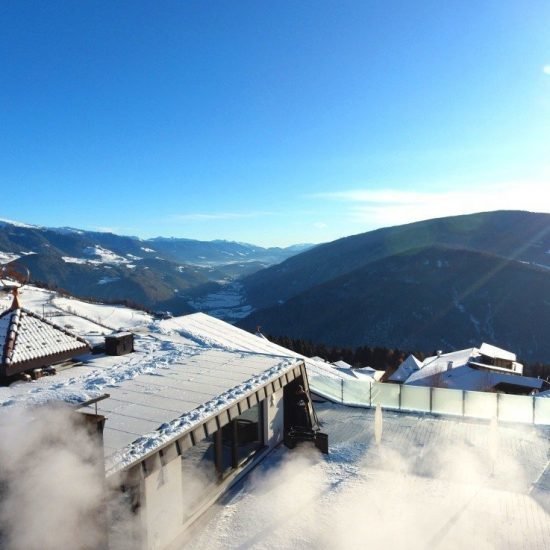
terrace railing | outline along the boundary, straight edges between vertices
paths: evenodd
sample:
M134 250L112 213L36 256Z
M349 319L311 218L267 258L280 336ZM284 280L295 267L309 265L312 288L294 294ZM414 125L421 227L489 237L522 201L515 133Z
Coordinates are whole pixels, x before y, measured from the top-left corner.
M310 376L310 387L312 391L333 401L352 406L374 407L379 403L383 408L410 412L420 412L486 419L496 418L501 421L546 425L550 425L550 398L531 396L522 396L498 393L482 392L366 381L358 380L347 380L317 376Z

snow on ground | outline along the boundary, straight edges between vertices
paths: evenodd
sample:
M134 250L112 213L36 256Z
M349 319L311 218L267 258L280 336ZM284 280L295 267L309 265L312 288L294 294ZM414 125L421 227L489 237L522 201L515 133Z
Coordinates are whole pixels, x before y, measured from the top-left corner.
M528 548L550 548L550 472L548 467L550 427L502 425L491 428L487 422L398 413L385 411L381 446L374 444L374 411L326 404L316 406L325 432L329 433L330 455L324 456L304 446L291 452L282 446L240 483L195 526L186 548L193 550L243 548L294 548L347 549L371 547L406 548ZM301 356L202 313L156 322L147 314L122 307L93 304L57 296L51 291L25 286L21 291L22 306L37 312L60 316L81 335L131 328L136 334L136 353L118 357L82 357L82 364L59 372L56 376L0 389L0 406L9 407L19 403L43 403L52 399L78 403L106 392L128 380L169 367L204 348L254 353L281 359L272 368L283 369L289 359ZM125 453L116 456L119 465L169 439L215 408L224 406L236 396L230 393L147 434ZM346 376L324 363L305 359L310 375ZM0 294L0 306L8 307L12 298ZM250 385L262 382L251 378ZM261 376L278 375L268 371Z
M23 307L52 319L56 323L91 341L113 331L127 330L150 333L159 337L167 336L173 341L181 337L185 340L190 340L203 346L234 351L245 351L285 358L299 358L305 360L309 375L321 375L336 379L355 377L337 371L324 361L307 358L280 346L207 315L200 313L155 322L150 314L121 306L88 303L74 298L58 296L55 292L27 285L20 290L20 300ZM8 308L11 304L13 297L8 294L0 294L0 310Z
M263 338L243 331L229 324L201 313L155 322L150 315L124 307L88 303L76 299L57 296L54 292L25 285L20 292L20 301L24 307L52 319L57 324L65 326L93 343L102 343L104 335L116 330L132 330L135 335L135 354L113 357L86 355L79 358L80 364L59 368L55 377L45 377L32 382L17 382L8 387L0 388L0 407L37 405L53 401L62 401L73 404L79 404L119 388L125 382L146 374L162 375L162 369L182 368L192 356L212 350L227 352L230 357L237 353L267 359L266 370L244 381L182 415L168 416L156 430L149 431L157 426L151 426L125 443L122 447L115 446L110 450L119 452L109 456L108 468L117 469L166 441L187 430L207 415L227 406L257 385L266 383L271 377L278 376L298 359L304 359L310 375L320 375L337 379L347 377L326 363L304 358ZM12 297L8 295L2 298L4 307L9 307Z
M151 315L142 311L132 309L122 306L114 305L94 304L85 302L72 298L54 297L51 304L58 310L86 319L97 322L100 326L109 328L112 330L127 330L150 324L153 320Z
M63 256L62 258L64 262L68 263L85 264L98 265L102 264L113 265L129 264L133 261L143 259L128 253L126 257L118 255L112 251L99 246L92 246L90 247L86 247L83 251L85 258L80 258L68 256Z
M91 261L86 259L73 257L67 256L62 256L62 260L66 263L85 264L89 263Z
M93 344L103 341L103 336L119 330L136 330L150 325L153 321L152 316L144 312L116 305L93 304L73 298L60 297L55 292L28 285L24 285L19 292L21 305L25 308L44 316L53 322L81 336ZM12 294L0 293L0 311L9 308L13 299Z
M121 385L142 375L162 375L172 368L181 370L193 356L215 350L226 353L230 359L236 354L261 358L265 363L264 370L228 389L206 402L180 415L168 416L156 425L149 425L126 442L114 444L109 450L108 468L115 470L190 428L205 416L229 405L258 384L263 384L294 364L297 359L305 359L310 375L316 374L338 379L346 376L324 363L308 360L265 339L241 330L229 324L201 313L155 322L148 314L123 307L88 303L75 299L56 296L54 292L27 286L21 290L20 299L23 306L53 319L58 324L62 324L93 342L102 343L105 334L121 329L132 330L135 335L135 352L129 355L113 357L86 355L79 358L80 364L66 368L61 367L55 377L44 377L33 382L15 383L7 388L0 388L0 408L21 405L36 405L58 400L77 405L106 393L116 394ZM6 296L6 308L11 302L11 296Z
M269 369L218 396L215 400L174 419L170 417L157 431L145 434L131 450L115 458L114 463L123 464L186 429L217 408L226 406L257 384L266 382L270 376L276 376L296 361L296 357L265 340L244 332L232 326L202 314L156 322L150 315L124 307L88 303L72 298L59 297L53 292L25 285L20 292L20 300L23 306L48 317L92 341L103 342L104 335L116 330L132 330L135 334L135 353L117 357L87 355L80 357L81 364L70 368L60 368L55 377L45 377L29 383L15 383L8 387L0 388L0 407L10 407L18 404L33 405L54 401L63 401L74 404L82 403L141 375L159 372L168 366L178 364L195 355L214 349L225 351L244 351L269 359ZM3 299L5 307L9 307L13 298L7 294Z
M97 284L99 285L108 284L120 280L120 277L114 276L116 277L112 277L104 276L99 280Z
M83 251L84 255L93 257L95 262L99 263L114 264L120 264L129 263L128 259L100 246L96 245L97 246L86 247Z
M0 387L0 408L7 410L13 407L35 405L61 401L72 404L80 404L109 392L113 394L116 403L117 391L121 386L124 394L124 383L144 375L164 376L171 368L179 372L188 365L191 358L214 349L229 351L204 337L198 337L196 326L191 338L186 337L184 333L155 332L161 323L150 325L152 331L135 335L135 353L122 356L95 356L88 354L80 357L81 365L61 369L54 377L44 377L32 382L16 383L8 387ZM229 389L212 392L212 397L185 412L163 411L164 421L155 423L142 422L144 431L138 431L128 439L109 448L105 447L107 456L106 465L108 472L113 472L136 460L141 456L193 427L207 416L231 405L258 386L267 384L297 363L294 357L255 353L251 351L250 356L256 355L263 359L263 368L246 379L238 377L232 386L225 386ZM69 309L89 312L90 305L74 300L55 298ZM108 409L107 416L116 417L115 409ZM146 385L142 378L141 391L148 392ZM231 330L238 329L217 321ZM227 361L235 356L231 353L227 353ZM132 396L137 390L134 385L130 392ZM204 370L210 370L206 359ZM250 335L261 343L265 341ZM101 414L103 402L98 405ZM176 319L171 324L178 324ZM137 398L136 405L142 398Z
M40 228L40 226L27 224L22 222L12 220L4 218L0 218L0 226L4 226L9 225L17 227L26 228Z
M380 447L374 441L374 411L325 404L316 406L325 432L329 432L330 454L325 456L305 446L290 451L282 446L237 485L196 524L183 548L187 550L301 548L336 550L372 548L413 549L545 549L550 547L550 474L548 464L548 443L550 428L535 428L531 426L500 425L493 429L489 423L387 412L383 412L383 433Z
M174 362L191 353L184 345L177 350L156 338L144 336L135 342L136 353L120 356L105 356L99 357L87 354L80 357L81 364L70 368L60 369L54 377L43 377L33 382L17 382L8 387L0 387L0 407L10 407L17 404L36 405L56 401L78 404L99 396L108 391L108 387L114 387L143 373L152 372L169 362Z

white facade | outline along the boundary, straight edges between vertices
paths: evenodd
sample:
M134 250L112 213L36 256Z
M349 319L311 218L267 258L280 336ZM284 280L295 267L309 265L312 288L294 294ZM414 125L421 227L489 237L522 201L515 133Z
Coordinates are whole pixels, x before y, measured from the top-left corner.
M204 419L202 426L198 428L203 437L199 440L193 433L197 433L197 428L177 437L152 453L113 475L118 477L121 483L133 484L132 490L140 502L134 517L136 538L134 545L138 548L149 549L178 548L188 535L187 528L237 480L272 450L283 442L285 431L285 386L292 382L307 385L307 380L304 376L305 368L303 363L256 392L263 399L246 397L234 411L234 422L241 418L245 418L243 425L246 429L255 423L244 417L257 418L261 423L258 432L258 441L242 444L237 438L237 443L230 447L223 440L225 430L231 434L231 421L223 427L218 418L209 432L208 426L212 419Z
M109 538L113 548L128 546L138 549L168 548L184 537L187 527L232 484L283 441L291 426L289 404L295 406L296 387L301 384L308 390L306 362L291 352L221 321L201 314L156 323L154 327L136 331L135 352L122 356L88 355L78 365L31 385L15 385L0 390L0 404L29 406L61 401L80 404L83 412L96 413L106 418L103 435L106 482L111 488L109 510ZM131 533L131 541L120 539L120 532ZM132 528L118 529L121 518Z

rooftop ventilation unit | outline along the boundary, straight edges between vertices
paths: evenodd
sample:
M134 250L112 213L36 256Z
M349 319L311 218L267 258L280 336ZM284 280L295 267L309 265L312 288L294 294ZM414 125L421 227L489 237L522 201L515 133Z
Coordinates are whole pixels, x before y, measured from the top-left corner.
M128 354L134 351L134 334L126 332L124 333L119 333L108 336L105 337L105 353L108 355L116 356Z

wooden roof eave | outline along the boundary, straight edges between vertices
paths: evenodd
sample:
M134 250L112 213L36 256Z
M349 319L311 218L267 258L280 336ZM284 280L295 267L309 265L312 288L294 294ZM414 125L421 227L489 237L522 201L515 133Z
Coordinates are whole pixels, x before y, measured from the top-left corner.
M5 363L4 360L0 366L0 373L4 376L12 376L33 369L53 365L60 362L68 360L89 350L89 346L84 345L81 347L76 349L60 352L23 361L12 363Z

